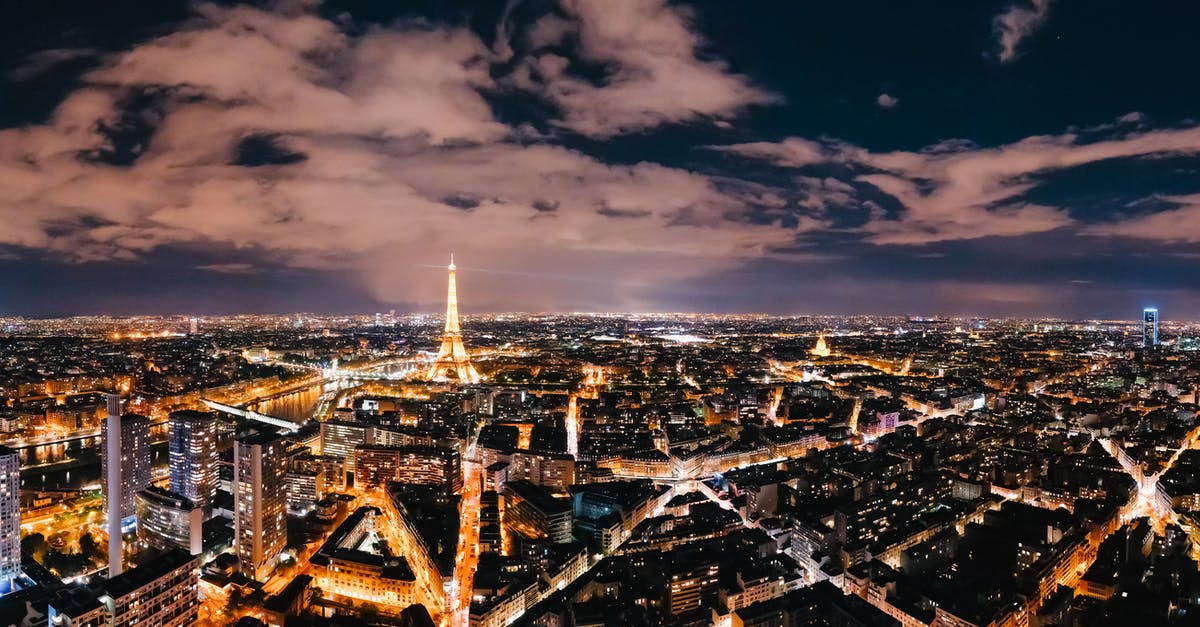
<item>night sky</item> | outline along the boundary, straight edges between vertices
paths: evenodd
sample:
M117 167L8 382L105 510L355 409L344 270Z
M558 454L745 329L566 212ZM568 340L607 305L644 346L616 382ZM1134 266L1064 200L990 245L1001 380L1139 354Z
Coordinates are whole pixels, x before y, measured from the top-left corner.
M455 253L463 311L678 311L1136 318L1143 306L1159 305L1164 319L1200 319L1200 14L1200 2L1077 0L895 2L745 0L677 3L660 0L365 1L232 4L84 0L7 3L0 24L0 314L437 311L444 297L444 266Z

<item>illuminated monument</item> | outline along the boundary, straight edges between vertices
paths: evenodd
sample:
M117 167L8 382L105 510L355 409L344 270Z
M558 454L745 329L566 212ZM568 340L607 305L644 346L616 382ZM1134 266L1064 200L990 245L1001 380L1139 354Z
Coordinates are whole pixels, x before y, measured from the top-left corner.
M814 348L810 350L810 354L817 357L829 357L832 353L832 352L827 345L824 334L821 334L818 339Z
M472 365L462 341L458 312L456 282L456 268L451 254L451 261L448 267L448 291L446 317L444 329L441 339L441 345L436 359L426 376L426 380L437 381L455 380L465 383L477 383L481 378Z

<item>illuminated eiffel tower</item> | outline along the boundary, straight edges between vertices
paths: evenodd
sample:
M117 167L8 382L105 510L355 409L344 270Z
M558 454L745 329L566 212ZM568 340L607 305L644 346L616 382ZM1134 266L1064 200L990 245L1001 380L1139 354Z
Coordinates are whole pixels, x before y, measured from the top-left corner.
M463 383L478 383L481 378L472 365L462 341L458 312L456 282L456 269L452 254L449 267L448 292L446 318L439 351L436 360L426 375L426 379L432 381L441 381L456 380Z

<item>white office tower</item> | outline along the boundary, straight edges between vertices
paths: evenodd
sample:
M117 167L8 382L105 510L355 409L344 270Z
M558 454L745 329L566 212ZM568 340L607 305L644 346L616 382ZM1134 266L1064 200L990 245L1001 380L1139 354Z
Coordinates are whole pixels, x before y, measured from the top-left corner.
M21 575L20 488L20 456L16 450L6 447L0 446L0 595L13 591Z
M285 482L286 460L283 440L276 434L258 433L235 440L234 471L235 528L234 543L241 573L252 579L264 581L275 568L279 556L286 544L286 486Z
M102 436L102 489L109 536L109 578L122 573L122 534L124 524L136 522L136 494L151 484L149 420L145 417L133 414L121 415L119 395L107 394L107 417Z

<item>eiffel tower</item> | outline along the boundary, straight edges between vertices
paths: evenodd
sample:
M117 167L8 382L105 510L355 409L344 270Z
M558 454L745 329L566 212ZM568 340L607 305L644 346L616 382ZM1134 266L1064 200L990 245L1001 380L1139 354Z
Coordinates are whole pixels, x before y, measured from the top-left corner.
M480 376L472 365L462 341L458 312L456 282L456 269L452 254L449 267L448 292L446 318L439 351L436 360L426 375L426 381L441 381L456 380L462 383L479 383Z

